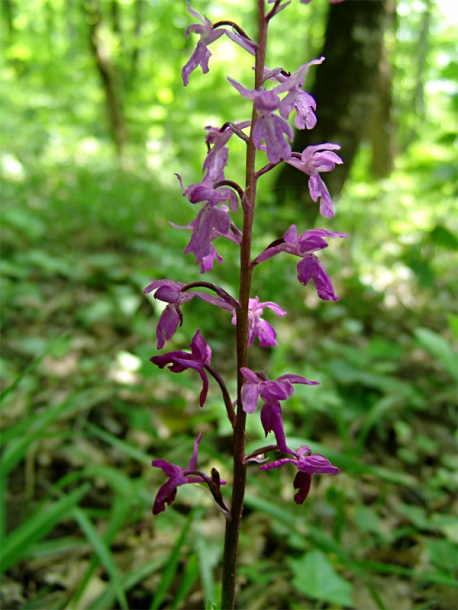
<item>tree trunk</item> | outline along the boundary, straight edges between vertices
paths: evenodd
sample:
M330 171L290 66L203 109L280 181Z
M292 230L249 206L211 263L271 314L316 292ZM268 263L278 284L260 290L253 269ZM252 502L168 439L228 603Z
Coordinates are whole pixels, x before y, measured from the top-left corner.
M123 116L121 101L116 86L112 67L109 60L108 54L104 46L100 36L100 27L101 19L100 8L98 0L93 0L90 4L86 2L85 7L88 14L88 19L90 30L90 43L97 67L103 86L106 102L111 133L115 144L118 155L123 163L124 157L123 153L127 138L127 132Z
M383 178L389 175L393 168L393 160L395 155L394 148L394 125L391 119L392 95L391 87L392 77L392 68L389 62L382 61L378 75L376 86L376 96L369 113L364 136L370 142L372 157L371 167L374 178L379 179Z
M421 128L425 113L425 99L424 95L425 79L425 72L427 64L427 57L429 41L429 31L430 27L432 6L430 0L425 1L425 9L421 17L420 30L418 34L417 51L417 59L415 71L416 83L411 102L411 106L415 114L415 121L412 121L409 129L401 145L403 152L407 150L411 143L415 141L418 137L418 132Z
M12 0L1 0L1 11L3 15L6 22L8 34L10 38L14 32L14 8Z
M117 0L111 0L110 6L110 10L112 25L112 29L115 35L120 36L121 32L120 12L119 5Z
M344 164L323 177L332 195L338 197L349 173L361 139L367 127L367 120L377 97L377 79L382 50L388 0L345 0L347 1L330 6L322 55L326 57L325 63L316 68L316 80L311 92L317 103L317 124L314 129L296 132L293 149L300 152L308 145L330 142L339 143ZM318 205L311 203L307 188L308 177L288 164L284 164L278 177L275 190L279 203L295 200L295 206L310 210L309 220L313 221L318 213Z
M133 48L132 52L131 63L130 80L133 81L136 77L138 69L138 64L140 49L141 32L141 28L143 17L144 4L144 0L137 0L135 6L135 20L133 42Z

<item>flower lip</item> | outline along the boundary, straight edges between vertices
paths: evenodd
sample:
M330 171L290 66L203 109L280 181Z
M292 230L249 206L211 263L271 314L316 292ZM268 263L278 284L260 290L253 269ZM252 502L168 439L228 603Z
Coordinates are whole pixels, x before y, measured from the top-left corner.
M187 468L183 469L163 459L156 459L152 461L152 466L161 469L165 475L169 477L169 480L161 486L156 496L153 508L153 514L156 515L165 510L167 504L169 507L175 499L178 486L185 485L183 484L206 482L204 476L191 474L196 470L198 455L198 446L202 437L200 433L194 443L193 454L188 464Z
M298 448L296 452L292 452L294 455L279 459L266 464L262 464L259 468L262 470L268 470L281 467L286 464L293 463L298 470L293 483L294 488L298 490L294 497L294 501L299 505L303 503L307 497L310 490L312 478L312 474L329 474L336 475L340 471L326 457L320 454L312 454L310 448L304 445Z
M264 402L261 411L261 420L266 436L270 432L274 432L277 444L280 450L284 453L295 454L286 444L285 436L283 428L282 415L282 411L280 401L285 400L295 392L292 384L319 385L317 381L310 381L304 377L299 375L287 374L280 377L275 381L269 380L266 374L262 372L255 372L245 367L241 367L240 371L246 380L242 388L241 398L243 411L250 414L256 410L259 398Z
M169 369L175 373L180 373L187 369L193 369L197 371L201 377L203 386L200 396L200 406L202 407L206 400L209 386L208 377L205 369L211 364L212 351L198 329L191 342L191 353L182 351L175 351L164 354L154 356L149 360L162 369L169 365Z

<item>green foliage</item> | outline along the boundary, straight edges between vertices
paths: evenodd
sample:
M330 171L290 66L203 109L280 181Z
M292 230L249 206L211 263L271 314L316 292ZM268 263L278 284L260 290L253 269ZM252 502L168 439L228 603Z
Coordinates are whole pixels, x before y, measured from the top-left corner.
M352 606L352 588L350 584L338 575L321 551L316 550L308 553L298 560L290 559L288 562L291 567L293 576L292 586L304 595L310 598L340 605L341 606Z
M157 455L177 464L186 464L198 429L208 441L199 452L203 467L214 465L229 483L229 429L217 388L211 387L208 408L198 407L199 382L192 370L177 376L151 367L159 305L141 293L149 277L199 278L192 256L182 257L189 233L170 228L168 220L185 225L194 217L172 173L180 171L186 184L197 181L205 151L202 126L232 120L235 96L226 95L225 73L241 79L252 64L228 45L211 48L216 57L206 78L197 72L185 95L178 74L193 44L182 36L189 19L184 2L102 2L102 39L115 75L129 134L123 163L114 157L103 93L88 42L89 24L83 2L37 1L13 4L14 18L6 36L0 121L2 212L1 324L4 337L0 367L3 453L1 482L3 606L11 608L216 607L224 523L205 490L181 487L175 504L158 518L151 519L152 498L164 478L149 465ZM319 305L309 289L297 284L295 265L286 255L256 268L255 293L286 308L289 316L272 320L279 332L279 347L272 351L253 349L253 365L273 377L292 371L320 381L320 387L298 389L287 404L286 433L293 447L305 443L341 467L338 477L316 478L306 505L298 507L293 503L292 470L261 472L250 466L245 527L242 537L240 606L254 610L268 607L303 608L319 605L395 608L399 584L409 582L411 608L453 608L457 542L453 504L456 470L455 424L458 322L456 307L456 166L453 125L455 42L450 29L433 16L423 74L415 70L422 12L409 3L400 3L398 37L390 41L399 150L394 173L380 184L370 179L368 152L364 144L331 226L352 236L321 256L335 282L340 303ZM212 345L215 366L224 376L233 375L233 328L227 315L195 300L186 305L185 322L167 349L186 349L197 326ZM310 57L318 52L323 34L326 5L315 0L310 6L290 5L277 27L270 65L290 64L292 42L299 62L308 59L299 22L307 11ZM259 252L277 236L277 225L300 224L297 210L272 208L269 176L261 186L260 223L253 246ZM237 254L231 244L220 245L225 263L207 276L233 293ZM219 13L242 19L248 30L255 28L247 3L226 2ZM231 151L231 176L239 180L243 166L243 144ZM259 425L249 422L248 450L257 448L264 435ZM423 112L412 101L421 81ZM212 15L214 8L196 1L195 9ZM139 4L142 11L139 36L135 29Z
M67 496L63 496L60 500L53 502L50 507L40 507L39 511L32 515L10 535L5 539L2 545L1 564L2 571L6 571L13 565L20 561L28 552L33 544L45 536L55 528L57 523L66 515L74 505L78 503L89 490L89 485L85 484Z

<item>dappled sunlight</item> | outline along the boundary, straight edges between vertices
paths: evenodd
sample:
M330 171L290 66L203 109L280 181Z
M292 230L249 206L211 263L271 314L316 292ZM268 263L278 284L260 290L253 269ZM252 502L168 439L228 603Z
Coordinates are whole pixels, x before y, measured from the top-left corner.
M115 361L111 367L108 374L109 378L121 384L132 385L137 384L141 382L141 377L138 373L142 366L142 362L139 357L131 353L124 351L122 351L116 354Z

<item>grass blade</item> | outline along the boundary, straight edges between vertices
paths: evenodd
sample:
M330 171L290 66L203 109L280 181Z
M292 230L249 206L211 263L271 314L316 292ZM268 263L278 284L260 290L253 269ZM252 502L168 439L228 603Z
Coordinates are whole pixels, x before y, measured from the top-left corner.
M192 510L189 514L179 537L174 547L171 552L168 560L163 571L162 578L153 598L150 610L157 610L160 608L164 598L169 589L172 584L178 569L181 556L181 549L185 542L191 524L195 517L196 510Z
M132 505L136 496L115 496L114 498L110 521L109 522L103 536L103 540L106 545L110 545L121 528L124 524L131 511ZM99 564L99 556L93 556L86 572L79 583L76 591L69 605L69 608L80 608L79 603L91 578Z
M3 408L4 404L2 404L4 400L18 385L25 377L37 367L45 356L51 351L58 341L60 341L68 335L70 331L64 331L60 336L55 338L47 347L42 354L23 370L8 387L3 390L0 394L0 412Z
M165 559L161 558L150 561L138 567L132 572L122 578L122 585L124 590L128 591L150 576L153 573L162 569L165 563ZM95 601L90 606L89 610L99 610L102 608L110 608L115 604L113 604L115 597L113 584L110 584Z
M199 575L199 562L197 556L194 554L189 557L189 558L185 568L184 574L181 582L172 604L172 610L176 610L179 606L182 601L183 601Z
M112 446L115 447L127 455L140 462L149 466L151 463L151 457L130 444L115 437L107 432L88 422L86 422L85 426L88 430L91 433Z
M117 568L112 555L108 547L84 511L84 510L75 507L72 511L72 513L91 544L95 552L109 575L114 588L115 595L120 605L123 610L128 610L128 605Z
M69 494L62 497L44 510L43 507L17 528L3 541L1 552L1 571L3 572L7 570L25 556L33 545L49 533L62 518L67 517L72 508L77 505L90 489L90 483L87 483Z
M196 539L196 548L199 560L201 580L205 600L210 600L215 598L214 592L215 590L212 566L209 560L209 554L208 552L205 538L201 532L198 532Z

